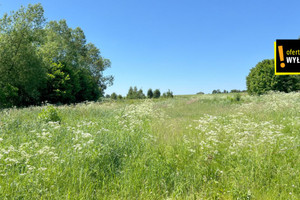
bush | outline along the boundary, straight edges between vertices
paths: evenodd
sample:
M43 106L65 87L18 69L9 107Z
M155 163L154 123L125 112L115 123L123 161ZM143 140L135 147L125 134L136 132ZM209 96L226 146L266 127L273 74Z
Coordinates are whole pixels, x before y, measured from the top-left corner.
M241 94L238 93L234 95L234 100L236 101L240 101L241 99Z
M45 110L44 108L40 113L39 112L38 119L46 122L51 122L49 121L56 122L61 122L61 119L60 114L58 109L52 106L48 106Z
M233 95L235 96L227 96L227 99L231 101L232 102L238 102L242 100L241 95L240 93L236 93L236 94Z

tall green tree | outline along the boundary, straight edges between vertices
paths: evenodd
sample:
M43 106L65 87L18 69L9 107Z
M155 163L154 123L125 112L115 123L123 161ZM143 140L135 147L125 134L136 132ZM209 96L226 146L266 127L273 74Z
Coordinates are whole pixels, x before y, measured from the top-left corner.
M150 88L147 93L147 97L150 98L154 97L153 96L153 92L151 88Z
M27 8L23 7L10 15L6 14L0 20L0 100L0 107L19 106L23 106L39 104L43 101L47 101L53 103L74 103L89 100L97 100L104 92L107 87L113 83L113 76L104 76L102 72L111 66L110 61L102 57L99 49L91 43L87 43L84 33L79 27L73 29L68 26L65 20L46 22L43 15L44 11L40 4L30 5Z
M79 102L88 100L89 101L93 101L97 100L100 96L102 96L104 95L100 92L102 91L98 84L97 85L97 80L94 78L93 77L91 73L88 69L82 68L81 70L80 68L78 75L79 79L80 89L76 95L76 101Z
M117 94L114 92L113 92L110 97L112 100L117 100Z
M139 99L143 99L146 98L145 94L144 94L142 89L141 88L138 92L137 98Z
M159 98L161 94L159 89L155 89L157 90L154 90L153 94L153 98Z
M171 92L169 88L168 91L166 93L166 97L169 98L173 98L174 96L172 90Z
M127 94L126 98L131 99L135 98L134 97L134 92L132 87L130 87Z
M42 58L37 51L39 46L43 44L43 36L44 32L43 28L45 21L43 14L44 10L40 4L30 5L27 8L23 7L10 15L5 14L0 21L0 80L0 84L4 86L4 90L10 94L4 96L2 100L2 104L6 102L11 102L11 104L19 106L24 106L38 103L40 100L40 91L44 88L46 83L45 78L46 77L45 68L42 61Z
M142 99L146 98L145 94L144 94L142 89L138 90L136 86L134 88L130 87L127 94L126 98L131 99Z
M40 51L43 56L45 63L57 62L64 63L67 69L72 69L73 78L71 74L69 79L73 80L72 94L75 96L69 98L69 102L78 102L86 100L97 100L103 93L107 86L112 84L113 80L113 76L104 76L102 72L110 66L110 61L101 57L99 49L90 43L87 44L83 31L79 28L73 29L69 28L65 20L61 20L59 21L52 21L48 23L45 30L46 34L45 44L41 46Z
M58 102L62 103L66 102L66 100L72 91L72 86L70 83L70 75L64 70L64 66L60 63L59 64L55 63L52 63L49 67L47 75L47 86L44 92L43 99L51 103L58 103Z
M134 86L133 91L133 97L134 99L138 99L138 90L136 86Z

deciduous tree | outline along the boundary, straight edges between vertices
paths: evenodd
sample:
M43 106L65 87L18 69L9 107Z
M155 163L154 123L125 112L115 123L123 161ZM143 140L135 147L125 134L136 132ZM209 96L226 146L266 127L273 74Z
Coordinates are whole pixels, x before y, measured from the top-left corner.
M300 90L300 78L299 76L291 75L284 75L276 76L274 72L274 60L272 59L267 59L258 63L255 67L251 69L249 74L246 79L247 89L248 93L251 94L259 94L257 95L263 94L270 90L279 91L285 92L298 91Z
M147 97L151 99L153 96L153 92L151 88L150 88L147 93Z
M159 89L156 89L153 93L153 98L159 98L161 94Z

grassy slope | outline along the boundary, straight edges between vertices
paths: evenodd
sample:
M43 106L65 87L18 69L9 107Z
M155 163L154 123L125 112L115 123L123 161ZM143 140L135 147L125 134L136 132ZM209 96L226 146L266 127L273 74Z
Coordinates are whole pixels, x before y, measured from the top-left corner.
M300 135L300 93L283 94L273 93L259 97L251 97L243 94L242 101L232 101L232 94L224 95L210 95L178 96L173 99L132 101L80 104L73 106L58 106L63 123L46 123L38 120L38 114L43 108L38 107L5 110L1 112L0 121L0 189L0 199L160 199L296 199L300 199Z

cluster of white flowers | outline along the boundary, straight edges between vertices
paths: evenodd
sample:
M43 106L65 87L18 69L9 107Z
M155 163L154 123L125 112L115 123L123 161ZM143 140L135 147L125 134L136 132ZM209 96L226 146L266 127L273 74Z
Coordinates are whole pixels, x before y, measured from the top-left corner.
M244 104L234 104L233 115L219 116L205 115L186 127L194 132L198 133L197 137L200 141L189 138L185 136L184 141L189 144L188 149L192 154L195 150L196 146L198 145L202 151L206 151L212 154L221 146L232 155L237 155L243 152L251 153L257 151L281 152L287 149L289 149L300 144L300 138L295 136L300 132L300 93L298 92L291 93L269 92L268 94L260 96L243 96ZM282 118L280 122L271 120L263 120L255 118L255 112L258 110L262 110L266 113L286 113L288 109L290 114L283 118ZM217 98L212 95L206 95L198 97L198 100ZM226 99L226 95L218 95L218 100ZM287 133L285 125L288 125ZM196 145L195 140L196 141L200 142Z
M52 136L52 134L45 129L44 130L43 128L42 133L36 133L37 137L37 138L46 139L44 140L49 140Z
M248 152L261 151L266 151L275 150L279 152L284 149L292 146L300 142L299 139L283 133L285 127L280 124L276 124L272 121L262 121L258 122L240 113L235 115L221 116L216 116L206 115L195 121L196 125L189 125L187 128L198 132L201 141L199 143L200 149L206 151L215 152L215 150L219 149L221 144L232 155L237 154L244 150ZM190 141L186 137L183 141Z
M236 109L243 112L251 112L256 109L264 110L266 112L274 112L283 111L287 109L289 109L296 112L300 113L300 100L299 102L300 96L300 92L283 93L281 92L268 92L270 93L264 95L258 96L246 96L242 98L245 99L246 103L244 103L237 107Z
M132 104L128 106L127 106L123 109L118 111L120 114L116 116L115 117L119 124L123 129L128 131L133 132L138 128L140 128L144 122L147 122L153 118L165 119L166 115L160 110L156 108L155 109L155 104L150 100L146 100L142 103L138 104Z
M99 124L97 122L89 121L82 121L76 125L78 128L83 127L91 127L96 126Z
M93 129L98 126L98 122L86 121L80 121L75 127L69 126L67 126L67 130L71 132L72 133L72 137L73 145L74 152L81 154L84 152L84 148L89 146L94 143L94 136L95 132L93 130L93 134L87 131L90 129ZM101 128L100 130L96 132L97 134L104 131L106 132L110 131L104 128Z
M18 165L25 166L25 170L19 174L23 176L25 175L35 171L36 167L30 164L36 160L46 160L52 162L56 162L59 158L55 148L53 147L45 146L41 146L38 141L34 140L20 144L17 148L11 145L6 148L5 147L0 149L0 158L2 165L2 170L0 170L0 175L2 176L6 176L7 174L7 169L11 168L13 166ZM41 166L44 163L40 163ZM44 169L42 166L40 168Z
M97 131L97 134L104 133L110 132L109 131L109 130L105 128L102 127L101 129Z

